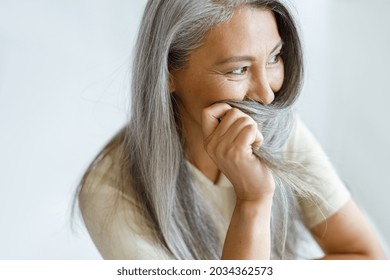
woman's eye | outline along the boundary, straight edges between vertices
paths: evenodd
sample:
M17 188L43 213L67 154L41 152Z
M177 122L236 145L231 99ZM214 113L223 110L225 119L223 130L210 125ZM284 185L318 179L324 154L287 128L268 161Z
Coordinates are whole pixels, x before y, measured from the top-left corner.
M280 60L280 57L281 53L279 53L275 55L270 58L267 63L269 65L277 64Z
M245 67L241 67L233 70L228 73L229 74L239 75L243 75L247 72L248 68L246 65Z

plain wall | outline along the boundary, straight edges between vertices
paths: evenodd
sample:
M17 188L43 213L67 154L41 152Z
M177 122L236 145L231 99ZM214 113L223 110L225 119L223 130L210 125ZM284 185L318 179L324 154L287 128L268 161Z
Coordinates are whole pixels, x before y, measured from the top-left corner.
M306 77L299 108L303 118L323 146L342 179L350 190L354 198L372 222L383 239L387 248L390 241L390 206L388 202L390 195L390 180L388 174L390 154L390 110L387 109L390 99L388 83L390 75L389 67L390 63L390 33L388 29L390 25L390 1L336 0L330 1L324 0L310 1L296 0L305 45L306 63Z
M145 1L84 1L18 0L14 1L0 0L0 210L0 259L93 259L101 258L83 227L76 224L76 235L70 229L70 210L74 192L83 172L96 154L114 133L126 122L129 96L128 89L131 53Z
M75 188L84 170L98 151L125 122L128 114L130 57L145 1L102 1L0 0L0 259L100 259L99 255L82 225L76 226L77 233L72 232L70 225L70 210ZM389 124L390 114L385 108L390 100L386 83L388 79L390 56L388 52L390 41L386 26L390 26L390 20L387 16L390 6L388 1L359 1L336 0L330 1L311 1L295 0L296 8L304 39L306 63L306 77L298 111L325 149L343 179L385 240L390 243L390 206L386 199L390 196L390 186L386 170L390 152L386 144L390 142Z

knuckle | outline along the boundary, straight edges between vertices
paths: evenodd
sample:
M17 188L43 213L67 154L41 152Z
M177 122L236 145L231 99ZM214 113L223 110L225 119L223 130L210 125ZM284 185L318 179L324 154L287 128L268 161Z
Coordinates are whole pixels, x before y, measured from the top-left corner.
M228 114L233 117L239 117L242 113L239 109L235 108L233 108L229 110Z
M206 116L209 115L209 111L212 110L208 107L204 108L203 108L201 112L202 114L202 116Z
M249 116L245 115L243 116L241 116L237 121L239 124L245 127L251 125L249 126L253 126L257 127L256 123L254 122L253 121Z
M238 125L244 125L244 126L248 124L249 124L248 119L244 117L241 117L236 121Z
M244 129L248 130L248 132L255 133L257 133L258 129L257 130L257 125L251 122L248 122L245 127Z
M206 123L211 120L211 117L208 109L206 108L202 110L201 115L201 120L202 124Z

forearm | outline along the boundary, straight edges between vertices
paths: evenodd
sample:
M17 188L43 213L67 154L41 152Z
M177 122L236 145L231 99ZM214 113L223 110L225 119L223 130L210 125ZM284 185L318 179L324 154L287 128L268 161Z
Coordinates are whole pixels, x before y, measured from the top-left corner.
M343 252L328 252L320 259L323 260L383 260L387 259L387 256L386 256L384 251L380 244L374 240L373 240L369 247L367 246L358 250L351 250Z
M387 259L385 255L383 254L374 255L364 254L328 254L321 258L321 260L376 260L383 260Z
M272 197L268 197L258 201L242 201L238 200L235 207L227 233L222 254L222 259L269 259L270 257L271 240L270 225L272 201Z
M332 259L337 260L343 259L347 260L360 259L386 259L383 247L376 233L372 227L358 207L355 202L351 199L341 208L334 214L321 223L311 229L312 234L326 255L321 259L330 260Z

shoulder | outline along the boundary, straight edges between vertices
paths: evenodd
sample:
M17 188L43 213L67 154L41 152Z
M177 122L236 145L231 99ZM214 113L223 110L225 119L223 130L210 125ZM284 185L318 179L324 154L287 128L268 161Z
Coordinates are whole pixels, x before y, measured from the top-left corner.
M291 133L286 143L285 150L288 156L293 157L294 155L297 156L301 151L301 153L310 151L311 152L318 150L318 149L322 149L317 141L311 132L302 120L300 116L296 115Z
M330 161L323 148L310 130L299 116L296 116L294 123L293 128L284 148L285 154L288 160L295 161L305 165L305 167L310 168L324 167L325 166L330 167L331 165Z
M162 247L157 241L149 221L145 217L139 203L134 194L130 178L129 172L126 168L125 159L127 158L126 151L124 144L124 136L125 130L122 130L108 143L93 161L84 175L81 183L78 197L81 214L85 225L95 245L104 259L160 259L169 258Z
M286 159L300 163L308 172L313 175L313 181L309 182L313 190L319 197L315 201L310 199L302 199L300 202L304 219L306 225L310 228L318 224L337 212L340 208L344 206L350 198L350 194L324 150L311 132L301 119L297 117L291 134L285 148Z
M89 166L84 174L80 183L79 198L81 202L95 192L99 192L103 191L109 187L119 191L122 179L122 171L121 169L124 151L123 147L124 143L124 129L120 130L98 154Z
M106 222L110 220L105 218L110 216L114 211L118 204L118 200L128 200L132 202L130 205L136 203L132 196L127 194L123 191L125 182L124 181L122 166L123 155L124 151L123 146L123 139L124 130L120 130L98 154L89 166L83 176L79 186L78 197L79 207L85 223L88 228L88 222L92 221L97 224L101 224L102 227L106 226ZM126 189L130 187L128 185Z

